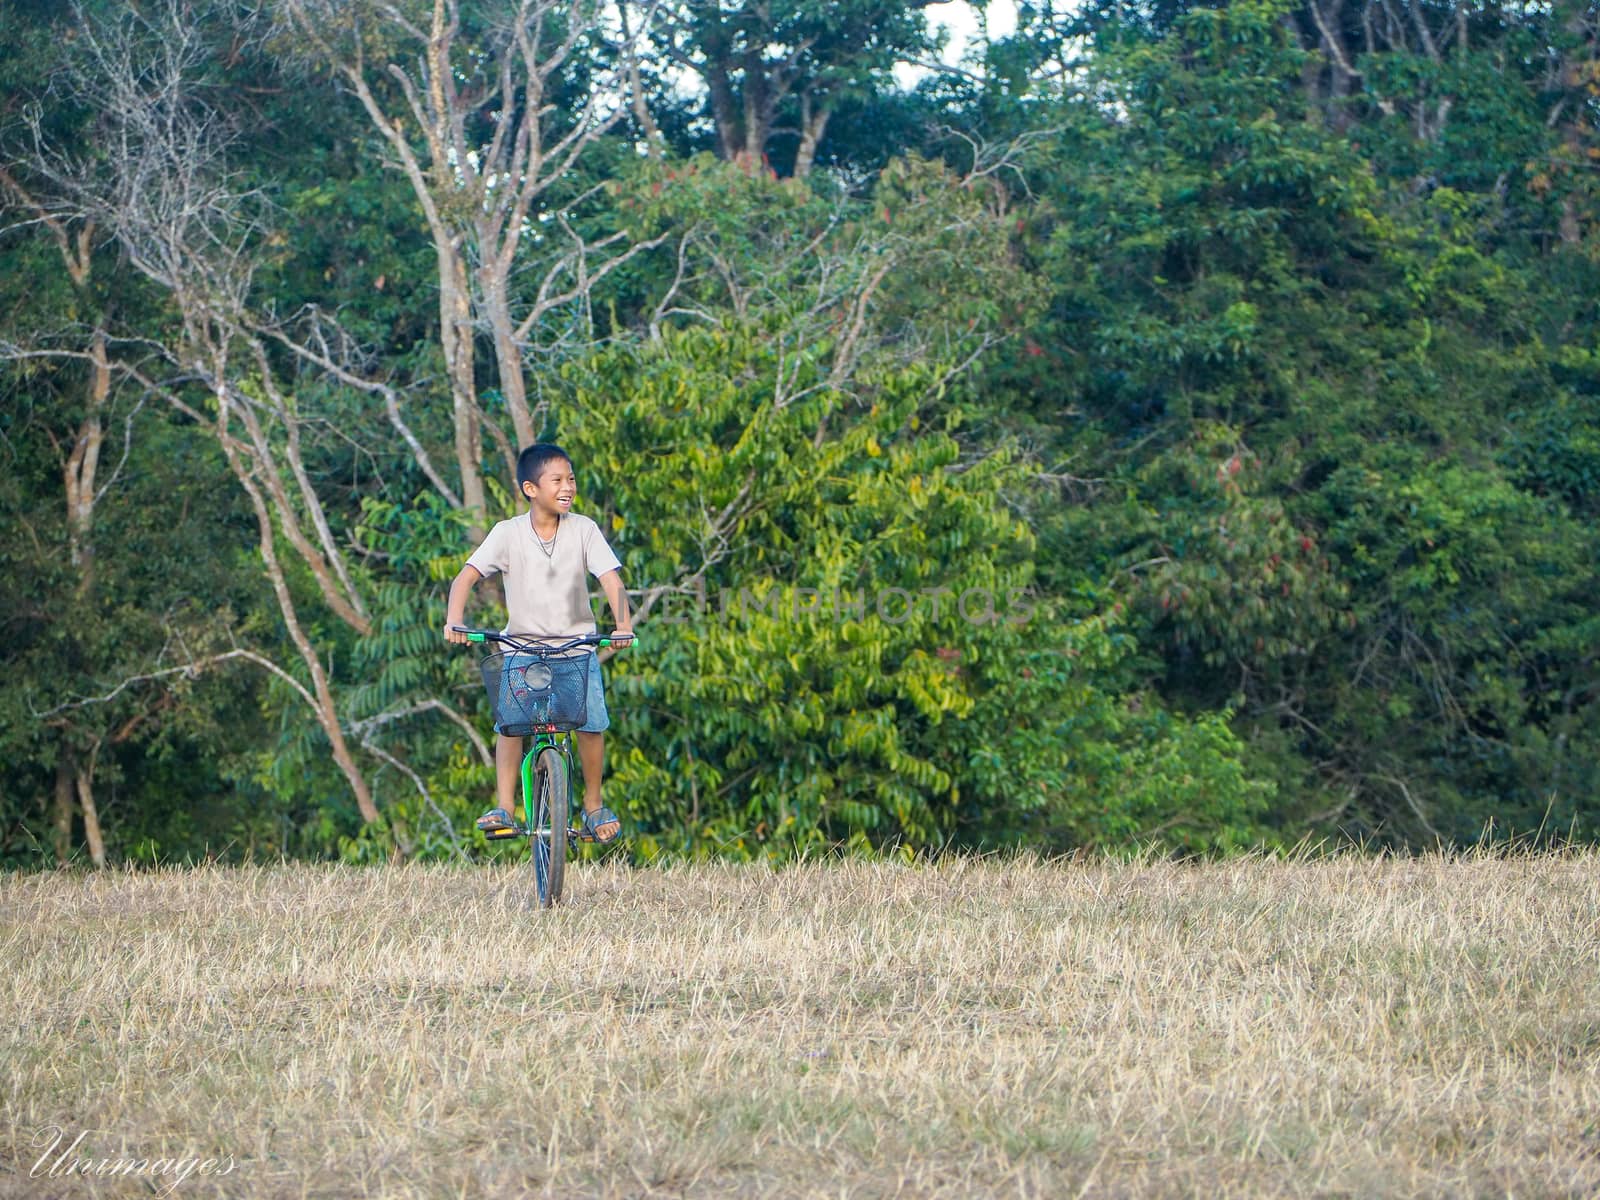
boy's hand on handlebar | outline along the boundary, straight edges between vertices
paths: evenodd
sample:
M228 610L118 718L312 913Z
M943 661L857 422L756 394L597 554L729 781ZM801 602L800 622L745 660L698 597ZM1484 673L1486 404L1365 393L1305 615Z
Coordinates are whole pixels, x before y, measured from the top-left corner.
M631 628L618 628L608 635L612 645L621 648L629 645L635 640L635 635Z
M458 644L469 644L470 640L464 628L447 620L444 631L444 635L447 642Z

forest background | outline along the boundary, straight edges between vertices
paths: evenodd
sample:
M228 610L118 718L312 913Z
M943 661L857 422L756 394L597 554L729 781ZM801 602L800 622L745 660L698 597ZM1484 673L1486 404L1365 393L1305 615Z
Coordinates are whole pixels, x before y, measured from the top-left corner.
M598 4L526 0L3 0L0 45L0 863L475 856L470 824L493 787L487 710L472 660L441 640L445 585L486 525L511 513L516 448L549 437L574 454L580 499L623 557L643 645L609 659L608 799L625 815L633 854L787 859L821 849L1160 847L1185 854L1332 837L1397 848L1505 837L1593 841L1600 832L1600 399L1600 12L1592 5L1333 0L1020 6L1016 28L943 65L926 4L872 0Z

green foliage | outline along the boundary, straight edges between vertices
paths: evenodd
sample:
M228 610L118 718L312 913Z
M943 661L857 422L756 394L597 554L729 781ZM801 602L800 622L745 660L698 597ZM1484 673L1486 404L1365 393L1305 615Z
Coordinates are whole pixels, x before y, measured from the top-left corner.
M922 368L884 373L855 401L832 389L817 362L786 359L770 330L736 329L668 334L657 347L605 354L580 375L562 435L595 513L610 530L645 606L644 647L613 662L614 727L627 751L612 772L651 849L784 856L863 834L876 845L993 844L1021 838L1044 844L1107 844L1134 832L1185 845L1225 845L1245 838L1257 789L1243 779L1231 734L1161 714L1153 698L1107 695L1116 644L1100 622L1061 625L1033 591L1032 536L1001 499L1020 480L1016 461L1001 453L964 461L951 427L923 427L935 374ZM1195 754L1181 772L1169 749L1185 737Z
M1575 649L1592 633L1593 537L1576 516L1590 503L1588 365L1593 316L1586 263L1567 254L1543 259L1507 235L1507 204L1453 143L1455 186L1411 187L1413 144L1344 136L1320 122L1300 52L1273 6L1237 5L1179 15L1167 36L1105 37L1088 100L1061 105L1062 144L1038 155L1033 182L1051 197L1030 224L1031 252L1055 288L1031 361L1001 365L993 378L1016 395L1017 424L1072 466L1065 505L1041 505L1045 581L1064 590L1082 570L1127 579L1140 660L1158 673L1166 703L1197 713L1231 712L1254 772L1278 783L1273 822L1287 834L1323 822L1358 836L1406 842L1472 839L1483 826L1592 831L1594 744L1572 724L1595 703L1592 653ZM1494 138L1531 139L1511 118L1490 130L1459 123L1476 152L1505 163ZM1374 87L1423 89L1422 76L1368 81ZM1576 652L1564 663L1548 651L1556 644Z
M513 287L531 289L577 240L658 239L527 332L535 413L577 459L581 504L619 548L645 640L610 660L609 786L639 853L787 858L828 848L913 854L940 845L1123 846L1206 854L1333 831L1397 846L1476 840L1480 829L1600 837L1599 274L1593 38L1569 10L1426 7L1398 26L1366 0L1316 10L1278 1L1023 8L1016 33L904 95L888 83L895 60L928 49L920 8L804 3L668 11L661 29L679 56L736 101L661 96L676 66L645 60L644 94L675 153L642 154L644 122L591 148L530 213ZM484 694L470 657L441 642L445 591L481 522L518 510L504 474L509 426L487 340L474 346L482 412L456 411L443 384L435 251L386 143L301 45L230 0L185 5L232 186L250 197L225 242L243 267L239 311L270 331L259 359L231 332L229 382L242 402L299 419L225 430L275 466L233 473L171 293L130 267L106 210L89 229L76 185L113 165L91 90L72 94L59 72L83 47L58 6L27 0L7 9L0 193L0 751L0 863L53 861L59 788L94 783L112 859L496 855L467 832L493 785ZM365 825L306 696L313 679L263 566L257 511L245 484L280 491L270 526L288 594L381 820ZM474 95L504 33L490 2L462 4L457 88ZM551 76L552 134L618 50L597 33ZM337 613L285 514L341 549L358 618ZM327 6L327 36L381 57L394 30L367 3ZM100 414L94 513L72 523L62 483ZM458 441L489 478L493 512L464 513L448 500ZM92 2L85 11L157 51L165 28L145 10ZM827 110L818 171L792 180L800 121ZM479 104L460 128L466 154L494 139L506 115ZM94 399L91 348L104 336L114 386ZM379 103L403 112L398 80L381 76ZM59 157L36 155L28 113Z
M1314 656L1322 643L1354 626L1356 616L1347 606L1348 587L1332 573L1326 554L1310 530L1296 527L1282 500L1269 494L1268 468L1225 427L1202 427L1194 441L1152 461L1136 477L1140 495L1183 495L1190 500L1178 513L1145 512L1144 520L1154 538L1138 552L1145 554L1133 596L1144 609L1155 637L1171 643L1175 656L1197 675L1214 675L1234 663L1249 662L1252 670L1274 672L1284 660ZM1198 678L1188 685L1204 690Z
M855 353L876 344L900 359L941 361L979 349L986 339L1014 324L1038 303L1040 284L1023 271L1011 244L1014 224L1003 189L955 175L943 162L912 155L887 162L868 197L852 195L823 180L806 185L701 155L685 162L645 163L611 181L617 214L634 237L671 237L674 252L657 252L668 278L641 281L652 304L671 282L674 314L732 312L747 320L782 322L796 341L816 342L807 354ZM643 298L629 296L631 324L653 320Z

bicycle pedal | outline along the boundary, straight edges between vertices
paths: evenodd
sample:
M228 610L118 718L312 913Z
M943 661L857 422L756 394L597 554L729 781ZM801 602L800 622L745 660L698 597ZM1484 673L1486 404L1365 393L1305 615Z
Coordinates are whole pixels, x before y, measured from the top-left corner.
M489 840L504 840L524 836L524 831L516 828L506 828L488 831L484 831L484 836Z

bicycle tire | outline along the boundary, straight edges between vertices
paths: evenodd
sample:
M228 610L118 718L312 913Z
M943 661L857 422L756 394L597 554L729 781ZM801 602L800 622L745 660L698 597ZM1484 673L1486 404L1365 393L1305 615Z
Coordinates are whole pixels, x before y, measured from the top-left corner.
M560 902L564 881L570 811L570 779L566 757L554 747L540 751L535 767L535 816L530 833L532 858L539 906L546 909Z

